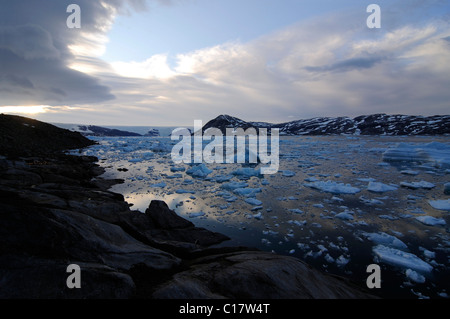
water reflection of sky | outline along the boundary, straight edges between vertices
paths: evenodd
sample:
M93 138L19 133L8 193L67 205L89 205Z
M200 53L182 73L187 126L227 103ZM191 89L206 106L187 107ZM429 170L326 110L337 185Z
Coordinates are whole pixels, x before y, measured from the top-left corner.
M438 297L450 292L448 285L450 250L449 230L450 220L448 212L437 210L430 206L428 200L449 198L443 192L444 184L449 182L449 170L422 163L384 163L382 156L384 151L400 142L423 144L435 141L449 144L450 137L283 137L280 142L280 166L278 174L246 177L232 174L243 164L206 164L213 171L205 178L194 178L185 171L191 167L186 164L173 165L169 151L174 143L170 139L140 138L105 138L100 140L100 145L92 147L87 153L99 157L101 165L106 168L105 178L123 178L126 182L114 186L111 190L122 194L134 209L144 212L151 200L163 200L180 215L192 221L198 226L221 232L233 239L221 245L244 245L296 256L325 271L348 276L362 284L367 277L366 266L377 261L372 250L375 244L363 234L384 232L396 237L408 245L407 250L433 265L433 273L427 275L425 283L414 282L405 276L405 269L382 263L383 277L382 295L388 297ZM245 197L229 191L232 197L223 196L223 184L214 180L219 176L229 178L228 182L246 182L249 188L262 188L254 197L263 203L258 205L246 203ZM320 191L307 186L308 182L317 180L348 184L361 190L355 194L334 194ZM378 193L367 191L369 181L374 181L397 186L397 190ZM446 225L427 226L417 221L415 216L428 215L445 220ZM411 189L400 186L400 182L409 182L424 181L433 183L436 187L429 189ZM424 250L435 252L434 258L424 258ZM414 171L414 175L405 174L405 170ZM124 167L128 171L117 171Z

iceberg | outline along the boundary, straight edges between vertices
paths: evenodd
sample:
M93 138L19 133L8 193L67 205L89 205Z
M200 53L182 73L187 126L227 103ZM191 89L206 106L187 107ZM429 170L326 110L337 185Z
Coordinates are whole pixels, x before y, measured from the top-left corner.
M396 266L403 268L407 268L411 269L420 273L430 273L433 269L433 267L415 255L398 249L389 247L382 245L377 245L372 249L375 256L381 261L391 265Z

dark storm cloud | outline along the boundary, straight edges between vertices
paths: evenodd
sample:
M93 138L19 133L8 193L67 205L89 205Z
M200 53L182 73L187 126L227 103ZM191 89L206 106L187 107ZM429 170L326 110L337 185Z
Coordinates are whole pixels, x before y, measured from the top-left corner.
M68 68L74 57L69 49L69 45L76 45L82 43L86 34L100 35L104 33L112 22L115 13L123 12L132 8L141 9L145 7L145 0L120 0L106 1L107 6L102 5L102 0L72 0L68 1L60 0L21 0L17 1L2 1L0 5L0 90L2 94L0 103L4 105L57 104L78 104L99 102L114 99L109 89L93 76ZM82 25L81 29L69 29L66 24L67 17L71 14L66 12L67 6L72 3L77 3L81 8L81 17Z
M305 67L305 70L312 72L346 72L354 70L358 70L369 69L373 67L377 64L386 59L382 57L359 57L357 58L352 58L341 61L335 63L330 65L320 66L313 66L315 67L309 66Z

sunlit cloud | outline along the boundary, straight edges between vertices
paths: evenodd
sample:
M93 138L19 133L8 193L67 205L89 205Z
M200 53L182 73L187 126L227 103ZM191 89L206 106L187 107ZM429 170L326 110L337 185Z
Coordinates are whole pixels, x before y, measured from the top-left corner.
M0 107L0 113L9 114L17 114L32 115L42 113L46 113L51 107L52 106L44 105L37 105L33 106L4 106Z
M167 60L167 55L163 54L159 54L153 56L146 60L142 62L116 62L110 63L115 72L121 76L145 79L155 78L160 79L166 79L174 76L177 74L169 66Z

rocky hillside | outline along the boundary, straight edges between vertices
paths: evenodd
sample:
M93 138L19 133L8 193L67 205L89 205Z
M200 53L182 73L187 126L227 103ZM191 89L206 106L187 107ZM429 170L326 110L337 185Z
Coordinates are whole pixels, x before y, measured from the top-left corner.
M226 128L239 127L246 129L250 127L259 128L267 128L269 132L271 128L278 128L281 135L338 135L342 134L357 135L437 135L450 134L450 115L424 117L420 116L397 115L375 114L374 115L360 116L352 119L348 117L341 117L333 118L323 117L301 120L278 124L259 122L247 122L232 116L226 115L221 115L207 123L203 128L203 131L211 127L220 128L224 134Z
M76 149L86 147L95 143L83 137L80 133L68 131L49 124L25 117L0 114L0 154L4 155L15 156L46 154L50 152L60 151L68 149Z
M298 259L243 247L215 248L211 246L229 239L224 235L201 228L182 218L160 201L151 201L145 213L131 210L122 195L108 191L109 187L121 180L102 180L103 169L96 164L97 159L93 157L65 155L54 150L85 146L89 144L83 137L59 130L36 121L19 119L14 117L2 117L0 129L10 137L0 139L0 275L1 281L0 298L143 298L164 299L219 298L372 298L372 296L348 280L317 271ZM81 288L70 288L66 285L69 274L66 268L72 264L79 265L81 273ZM24 142L13 147L13 157L9 154L11 139ZM27 133L28 129L40 132L35 134Z

